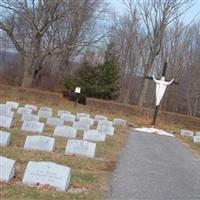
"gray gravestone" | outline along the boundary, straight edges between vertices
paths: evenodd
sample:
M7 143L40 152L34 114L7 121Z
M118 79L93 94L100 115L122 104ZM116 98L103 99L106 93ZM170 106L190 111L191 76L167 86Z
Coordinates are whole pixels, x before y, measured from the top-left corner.
M58 117L59 117L63 114L71 114L71 112L66 110L58 110Z
M0 115L0 127L9 128L11 128L12 124L12 121L13 119L9 117L3 116Z
M64 120L59 118L52 117L47 119L47 124L49 125L56 126L60 126L64 125Z
M9 132L1 131L0 132L0 146L8 146L10 142L11 137Z
M94 119L86 117L80 117L80 118L79 122L82 123L89 124L91 126L95 125L94 124Z
M39 116L38 115L34 115L29 113L27 114L25 114L23 115L21 120L24 121L39 121Z
M16 109L18 108L19 104L19 103L12 101L8 101L5 103L11 107L11 108Z
M94 158L95 154L96 147L96 143L94 143L82 140L73 139L69 139L66 146L65 150L65 154L68 155L75 155L82 156L90 158Z
M196 132L196 136L200 136L200 132Z
M84 140L95 141L93 142L105 141L106 137L106 135L102 133L100 133L96 130L86 130L84 133L83 138Z
M106 120L99 120L98 123L99 126L104 125L108 126L112 126L113 124L113 122Z
M48 137L44 136L40 136L36 135L37 136L27 136L26 139L24 147L24 149L31 150L37 150L41 151L52 152L54 149L55 143L55 139L53 138Z
M29 104L27 104L26 103L25 108L29 108L30 109L34 112L38 111L37 110L37 106Z
M90 129L90 124L83 123L81 122L76 122L76 120L73 124L73 128L75 128L75 129L84 131Z
M71 175L71 170L69 167L61 165L51 162L37 162L29 161L29 162L26 168L22 182L24 184L33 185L42 184L40 185L45 185L47 184L58 189L58 190L65 191L68 189L70 181Z
M194 136L193 138L193 142L196 143L200 143L200 136Z
M181 134L182 136L193 137L193 135L194 135L192 131L188 130L181 130Z
M106 117L102 115L96 115L95 117L95 121L103 120L107 120L107 117Z
M0 156L0 180L7 182L14 177L15 173L15 167L16 161L11 159L9 159L5 157Z
M54 136L58 136L68 138L76 138L77 130L75 128L68 126L57 126L54 131Z
M114 118L113 121L113 125L121 126L125 126L126 124L126 120L119 118Z
M61 114L60 118L67 122L72 122L72 124L75 120L76 116L71 114Z
M0 109L0 115L3 116L11 118L13 118L14 114L15 113L8 109Z
M27 114L31 114L32 112L32 110L28 108L23 107L19 107L17 111L17 114L21 114L22 115Z
M44 123L39 122L35 121L24 121L22 125L22 128L20 128L24 131L35 132L42 133L44 128Z
M52 111L39 110L38 115L39 117L44 118L48 118L52 117L53 114Z
M77 119L78 121L81 117L85 117L89 118L91 116L89 114L85 113L77 113Z
M114 127L105 125L98 125L97 128L97 130L100 131L98 132L102 134L109 135L113 136L114 134Z
M41 107L39 111L42 111L53 112L52 108L46 107Z

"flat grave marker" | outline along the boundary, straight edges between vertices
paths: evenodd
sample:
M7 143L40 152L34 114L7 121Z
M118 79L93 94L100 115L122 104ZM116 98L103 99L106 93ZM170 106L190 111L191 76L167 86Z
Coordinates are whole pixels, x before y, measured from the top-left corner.
M112 128L113 122L106 120L99 120L98 122L98 126L104 125L109 126L111 126Z
M85 113L77 113L76 117L78 121L81 117L85 117L89 118L91 116L89 114Z
M12 124L13 118L8 117L0 115L0 127L7 128L11 128Z
M27 114L22 115L22 119L20 120L25 121L38 121L39 123L39 116L38 115L34 115L29 113Z
M54 150L55 144L55 140L56 139L45 136L41 136L38 135L34 136L27 136L26 139L24 146L24 149L29 150L36 150L41 151L52 152Z
M193 137L194 133L192 131L183 129L182 128L181 133L182 136Z
M48 118L52 117L53 114L52 111L46 110L39 110L38 112L38 116L42 118Z
M24 174L22 182L24 184L33 185L42 184L40 185L45 185L47 184L51 186L56 188L61 191L65 191L68 189L70 181L71 175L71 170L69 167L61 165L51 162L37 162L29 161Z
M58 110L58 117L59 117L63 114L71 114L71 112L66 110Z
M196 143L200 143L200 136L194 136L193 138L193 142Z
M17 109L17 114L21 114L22 115L27 114L31 114L32 112L32 110L30 108L20 107Z
M51 117L49 118L47 118L47 124L49 125L56 126L60 126L64 125L64 120L59 118Z
M87 130L84 132L83 139L86 140L96 142L100 142L105 141L106 137L106 135L102 133L99 133L98 130L92 129L91 130Z
M96 143L89 142L84 140L73 139L69 139L66 146L65 150L65 154L68 155L74 155L86 157L90 158L94 158L95 156L96 147Z
M6 104L12 108L15 109L17 109L19 105L19 103L12 101L7 101Z
M88 124L80 122L75 121L73 124L73 128L75 128L75 129L84 131L90 129L90 124Z
M79 122L82 123L89 124L91 126L95 125L94 124L94 119L86 117L80 117Z
M113 121L113 125L121 126L125 126L126 124L126 120L119 118L114 118Z
M11 159L9 159L5 157L0 156L0 180L3 181L7 182L11 180L14 176L15 174L15 167L16 161Z
M44 123L39 122L35 121L24 121L22 125L22 128L20 128L24 131L35 132L42 133L44 128Z
M72 122L73 123L75 121L76 117L75 115L69 114L61 114L60 118L62 119L66 122Z
M74 128L69 126L57 126L54 131L54 134L52 135L57 136L68 138L76 138L77 132L78 131Z
M38 109L37 106L31 104L27 104L26 103L25 108L29 108L30 109L34 112L37 112Z
M107 120L107 117L106 117L102 115L96 115L94 120L96 121L103 120Z
M5 131L0 131L0 146L8 146L10 142L11 138L10 133Z
M109 135L113 136L114 134L114 127L105 125L98 125L97 128L97 130L100 131L98 132L102 134Z

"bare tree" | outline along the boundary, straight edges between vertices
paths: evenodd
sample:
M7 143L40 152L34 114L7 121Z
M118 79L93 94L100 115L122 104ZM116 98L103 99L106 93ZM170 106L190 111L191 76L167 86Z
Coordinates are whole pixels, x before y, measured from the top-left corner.
M59 19L63 15L59 12L59 1L35 0L27 1L29 0L1 0L0 5L1 10L6 14L1 15L0 24L0 29L4 30L7 34L14 45L16 50L21 55L22 64L24 67L22 87L31 87L34 77L39 73L42 68L42 62L47 53L42 48L43 39L45 34L52 24Z

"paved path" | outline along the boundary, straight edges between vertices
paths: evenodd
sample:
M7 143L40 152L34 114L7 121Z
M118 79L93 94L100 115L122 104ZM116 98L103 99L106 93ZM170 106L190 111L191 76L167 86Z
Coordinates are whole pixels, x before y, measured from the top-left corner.
M129 138L127 143L122 153L121 157L113 174L113 177L111 182L110 195L107 199L118 200L200 200L200 160L194 157L193 153L189 150L181 143L174 138L166 136L161 136L153 134L130 131Z

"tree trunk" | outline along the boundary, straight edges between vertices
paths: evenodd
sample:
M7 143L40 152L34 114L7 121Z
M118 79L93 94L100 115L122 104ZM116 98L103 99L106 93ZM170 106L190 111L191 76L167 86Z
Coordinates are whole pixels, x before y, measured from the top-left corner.
M139 107L143 107L144 104L146 99L146 92L147 94L149 80L148 79L144 79L142 90L139 98L138 105Z
M35 75L28 72L25 70L24 73L22 82L21 87L28 88L30 88L32 85L33 80L34 76Z

